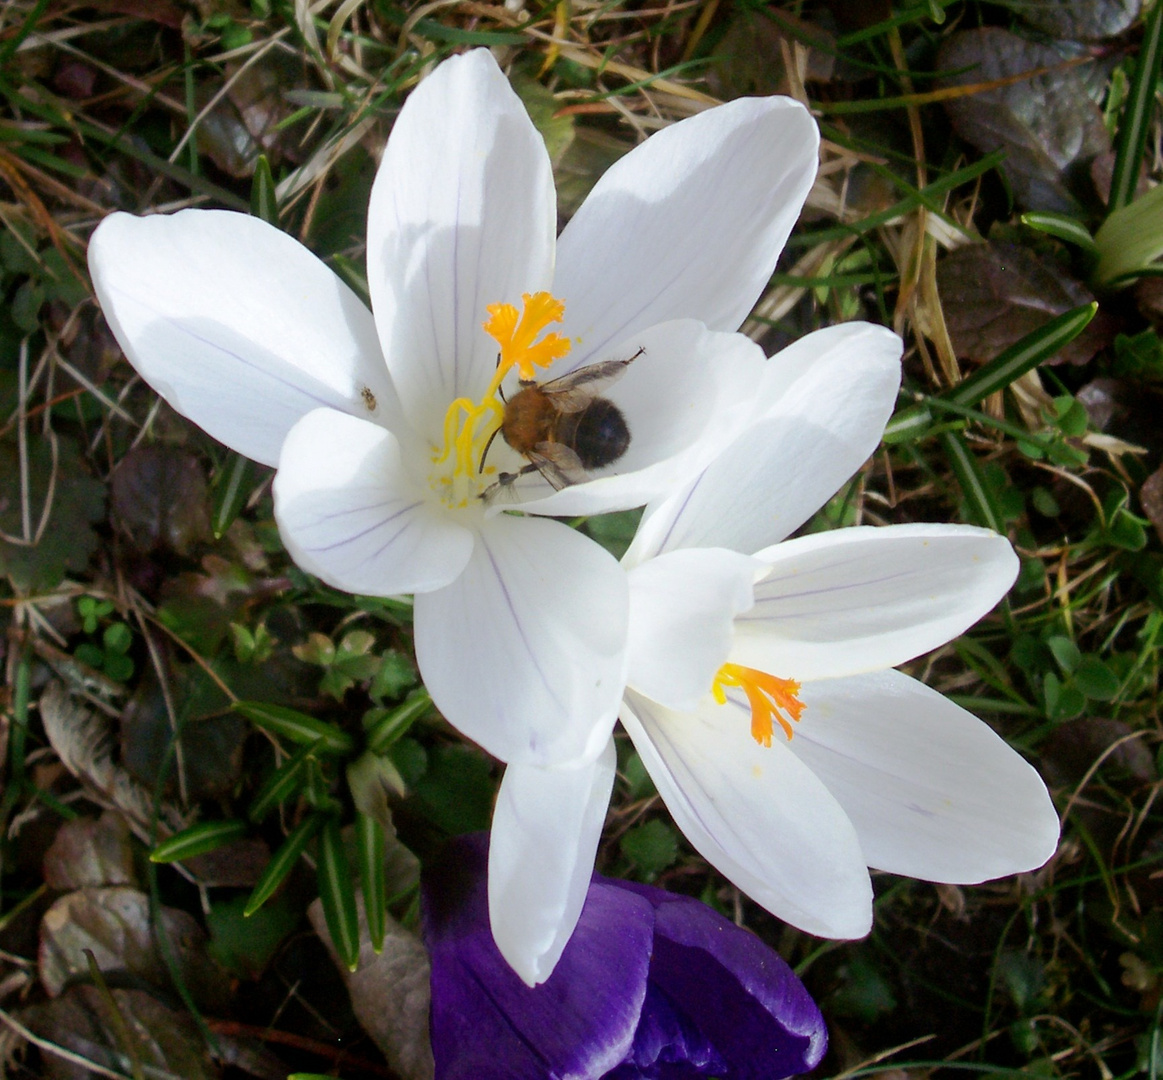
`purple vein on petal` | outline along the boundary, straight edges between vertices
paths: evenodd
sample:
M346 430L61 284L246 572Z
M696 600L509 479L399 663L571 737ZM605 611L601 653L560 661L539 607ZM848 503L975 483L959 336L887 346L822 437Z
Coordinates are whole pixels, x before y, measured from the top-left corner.
M378 521L359 532L336 542L318 547L303 547L306 552L317 553L329 551L344 547L369 535L379 529L390 524L401 516L409 513L422 505L420 501L399 510L390 516ZM317 519L321 522L346 514L371 511L390 505L388 502L329 515ZM378 555L410 526L412 522L406 522L379 550Z
M532 647L524 628L521 623L502 574L491 549L483 534L481 534L481 543L498 582L507 607L512 617L512 622L542 684L548 692L550 697L564 713L568 710L540 665L537 653Z
M158 320L171 326L177 331L210 348L226 355L237 361L244 367L258 372L265 377L309 398L323 406L335 408L336 400L343 400L342 395L337 392L334 399L327 400L307 390L301 385L258 365L223 345L195 332L179 320L162 312L141 300L135 295L114 286L113 290L128 298L154 314Z
M754 614L759 607L772 604L782 604L791 600L834 593L842 593L869 586L877 586L912 576L910 572L904 571L880 578L863 580L856 585L847 584L826 586L820 588L757 598L751 609L747 612L736 617L736 622L757 621L767 621L771 617ZM791 619L818 616L822 613L817 610L810 609L805 611L794 611L780 612L779 619Z

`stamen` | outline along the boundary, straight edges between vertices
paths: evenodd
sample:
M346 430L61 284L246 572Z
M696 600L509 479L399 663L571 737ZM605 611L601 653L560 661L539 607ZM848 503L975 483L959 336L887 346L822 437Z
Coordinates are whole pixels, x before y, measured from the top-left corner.
M505 375L516 365L521 381L534 380L536 367L545 368L568 353L571 347L569 340L556 333L549 333L539 342L534 341L551 322L561 322L565 304L545 291L533 294L522 294L524 309L520 316L513 305L502 303L491 304L486 307L490 317L483 325L485 331L497 341L500 348L500 361L487 397L495 393Z
M504 405L499 396L499 389L506 374L516 366L522 381L532 380L538 367L545 368L570 352L570 342L559 334L550 333L536 340L550 322L561 322L565 304L547 292L523 295L523 310L520 314L513 305L497 303L488 306L489 320L483 324L485 330L499 343L500 353L496 370L480 402L463 397L455 399L448 407L444 420L442 446L434 448L432 458L435 469L429 480L449 506L464 507L481 490L485 450L500 428L504 417Z
M765 748L771 745L775 722L778 723L789 742L793 736L792 722L798 722L805 706L797 697L800 690L800 682L780 678L758 670L727 662L716 673L711 689L716 702L721 705L727 703L726 688L733 687L742 689L747 697L752 713L751 736Z

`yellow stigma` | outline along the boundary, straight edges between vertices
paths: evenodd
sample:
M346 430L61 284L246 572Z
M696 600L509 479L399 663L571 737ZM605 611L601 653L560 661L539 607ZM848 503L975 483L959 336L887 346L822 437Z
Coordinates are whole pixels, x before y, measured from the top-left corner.
M500 357L493 387L498 386L502 378L516 365L521 381L534 380L536 367L545 368L571 351L569 340L556 333L549 333L539 341L535 340L551 322L561 322L565 304L545 291L533 294L522 294L523 310L519 315L515 306L504 303L489 304L486 308L490 317L483 325L485 331L497 341L500 348Z
M570 342L559 334L550 333L537 340L550 322L561 322L565 305L546 291L533 294L523 294L523 311L519 313L514 305L501 303L487 305L489 318L482 326L500 347L497 368L480 402L464 397L457 398L449 406L444 417L442 445L433 452L434 469L429 481L448 505L463 507L486 487L482 469L485 450L501 426L504 415L504 404L498 393L505 377L515 366L522 381L532 380L538 367L545 368L570 352Z
M805 707L797 696L801 688L799 682L780 678L748 667L727 663L718 670L712 685L712 693L718 705L726 704L726 688L739 688L744 691L751 709L751 736L765 748L771 745L775 722L779 724L789 742L793 736L792 722L798 722Z

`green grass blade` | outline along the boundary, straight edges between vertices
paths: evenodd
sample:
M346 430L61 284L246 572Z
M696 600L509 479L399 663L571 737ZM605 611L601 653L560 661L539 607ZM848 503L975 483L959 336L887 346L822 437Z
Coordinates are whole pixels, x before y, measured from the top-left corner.
M884 210L873 213L857 221L813 231L806 230L788 242L788 249L801 248L869 232L902 217L923 205L940 214L938 197L1000 166L1005 159L1005 151L996 151L969 165L936 180L922 189L912 189L913 193Z
M255 475L252 462L243 455L231 452L214 481L211 523L215 538L220 539L242 510L249 496Z
M179 861L214 850L246 835L249 829L248 823L240 820L221 820L199 823L177 833L158 844L150 854L150 861L157 863L169 863Z
M1129 204L1133 199L1142 163L1153 112L1161 58L1163 54L1163 4L1156 4L1151 13L1140 50L1134 78L1119 127L1110 196L1108 203L1108 213L1116 211Z
M1023 375L1054 355L1076 338L1089 323L1097 312L1098 304L1092 302L1059 315L1005 350L941 397L963 407L976 405L995 392L1008 386Z
M252 184L250 200L251 214L273 225L278 226L279 214L275 184L269 162L266 155L258 155Z
M337 726L289 708L262 702L244 702L235 702L233 708L253 723L267 731L298 743L317 743L319 752L331 754L347 754L354 748L354 738Z
M0 67L6 65L12 58L21 44L35 28L41 17L49 6L49 0L38 0L32 10L26 17L18 30L0 46Z
M975 406L990 395L1007 387L1023 375L1054 355L1077 337L1097 313L1098 303L1090 303L1063 313L1009 347L956 386L937 396L934 401L964 408ZM891 419L884 432L884 442L891 444L919 438L934 420L932 408L924 401L906 407Z
M339 821L335 816L329 816L321 829L317 870L317 880L325 918L333 943L343 963L353 972L358 965L359 953L359 929L355 893L349 863L344 849Z
M382 951L386 928L386 874L385 870L386 838L384 827L372 816L357 812L355 820L355 827L360 877L364 898L369 935L374 951L378 954Z
M244 916L251 916L272 896L290 872L312 837L324 821L325 814L310 814L292 831L273 857L250 895L244 910Z
M999 533L1004 533L1004 523L989 491L987 484L978 467L976 460L959 434L951 431L941 433L940 442L952 469L960 485L968 506L969 515L973 523L989 528Z

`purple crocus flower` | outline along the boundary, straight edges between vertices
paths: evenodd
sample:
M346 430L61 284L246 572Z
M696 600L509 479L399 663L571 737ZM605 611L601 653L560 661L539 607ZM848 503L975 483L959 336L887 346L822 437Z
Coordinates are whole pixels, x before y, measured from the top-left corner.
M815 1068L826 1049L826 1028L818 1008L786 963L770 948L699 901L647 886L593 876L578 925L550 979L535 988L527 987L501 956L490 932L486 886L488 837L482 834L455 839L424 872L424 935L431 957L431 1032L437 1080L690 1080L701 1077L737 1080L776 1080Z

